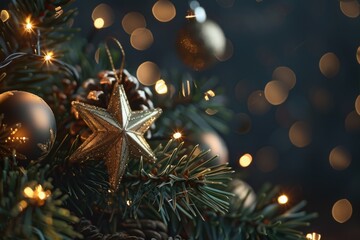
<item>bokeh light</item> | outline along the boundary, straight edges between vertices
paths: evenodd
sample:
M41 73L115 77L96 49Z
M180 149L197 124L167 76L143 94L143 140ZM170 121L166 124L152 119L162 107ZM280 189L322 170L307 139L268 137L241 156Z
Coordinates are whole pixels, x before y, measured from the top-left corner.
M346 199L342 199L340 200L339 200L333 205L332 210L332 215L335 221L339 222L340 223L344 223L350 219L352 215L353 210L352 208L352 204Z
M6 22L10 17L10 15L8 11L6 10L1 10L0 17L2 21L2 22Z
M239 162L240 166L245 168L246 167L250 166L250 163L251 165L253 159L251 154L247 153L243 155L239 158Z
M265 113L269 110L271 106L267 100L265 98L264 92L260 90L258 90L251 93L248 98L247 105L250 112L254 114L260 115Z
M215 97L216 94L215 93L213 90L209 90L204 93L204 98L207 102L208 101L212 98Z
M289 67L283 66L279 66L273 71L272 76L273 79L276 80L283 82L286 87L290 90L291 89L295 86L296 82L296 76L293 70L292 71Z
M94 22L94 26L96 27L95 22L96 20L99 27L100 26L101 20L97 20L102 18L103 22L103 26L99 28L104 28L108 27L112 25L114 21L114 13L112 9L109 5L103 3L101 4L100 4L96 7L95 8L92 13L92 18Z
M159 0L153 5L152 12L153 14L156 19L161 22L168 22L172 20L176 15L176 9L173 3L167 0Z
M277 167L278 163L279 155L276 149L270 146L265 146L258 150L255 156L255 161L257 166L260 171L265 172L270 172L274 170Z
M309 233L306 235L306 239L311 240L321 240L321 235L317 233Z
M359 16L360 14L360 6L358 0L340 0L340 8L343 14L348 17L353 18L355 18Z
M179 139L183 137L182 136L181 132L175 132L173 135L174 140L175 139Z
M360 96L359 94L355 101L355 108L356 112L360 115Z
M357 49L356 54L356 58L358 63L360 64L360 45Z
M163 95L161 94L166 94L168 92L168 88L165 81L162 79L161 79L157 81L155 85L155 90L158 94Z
M306 146L310 144L311 140L311 132L310 128L307 123L301 121L297 121L299 122L296 122L290 127L289 132L289 138L292 144L297 147L301 148Z
M98 29L99 29L103 28L105 23L103 19L102 18L99 18L95 19L94 23L94 27Z
M330 153L329 156L329 162L333 169L338 170L343 170L349 167L349 166L351 162L351 155L345 148L341 146L336 146L338 147L333 148Z
M288 196L287 196L284 194L283 194L279 196L278 199L277 198L279 204L283 205L287 203L288 203L289 199Z
M349 113L345 119L345 128L348 132L352 132L359 131L360 129L360 115L355 111L353 111Z
M149 86L155 84L160 78L160 71L157 65L154 63L150 61L146 61L139 66L136 73L138 80L143 84L147 86Z
M154 39L153 40L153 36L150 30L145 28L138 28L132 32L130 39L131 46L138 50L145 50L149 48L152 44Z
M268 102L273 105L279 105L283 103L287 99L288 95L288 90L284 83L276 80L274 80L267 83L264 90L265 97Z
M146 22L144 17L141 13L135 12L129 12L123 17L122 22L122 26L125 32L129 34L130 34L136 29L141 28L145 28L146 26Z
M338 58L334 53L330 52L326 53L321 57L321 58L319 62L319 67L321 72L324 76L328 78L332 78L336 76L338 74L340 67L340 62Z

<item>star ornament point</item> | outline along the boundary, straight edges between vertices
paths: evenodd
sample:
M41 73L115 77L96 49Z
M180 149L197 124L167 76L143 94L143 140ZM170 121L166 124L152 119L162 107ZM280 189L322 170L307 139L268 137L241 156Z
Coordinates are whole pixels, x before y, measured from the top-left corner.
M103 159L108 170L110 186L113 190L117 190L127 166L129 156L136 157L142 157L148 160L156 160L155 156L149 145L143 135L160 115L163 111L159 108L148 110L132 111L128 102L125 91L122 85L114 85L114 90L111 96L107 109L102 108L76 101L72 101L72 105L93 133L86 139L70 157L70 161L74 162Z

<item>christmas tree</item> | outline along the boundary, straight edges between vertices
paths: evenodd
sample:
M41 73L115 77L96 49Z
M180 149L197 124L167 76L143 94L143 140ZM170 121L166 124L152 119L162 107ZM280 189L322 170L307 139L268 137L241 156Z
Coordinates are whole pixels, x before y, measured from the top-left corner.
M276 200L280 194L277 188L266 185L256 194L239 177L226 162L220 160L207 149L200 147L194 138L188 140L183 135L196 136L205 129L226 130L226 120L231 114L218 95L222 87L208 86L209 81L190 81L178 74L173 74L171 86L162 80L153 87L144 86L125 69L125 53L119 41L113 38L105 39L98 52L88 48L90 39L83 39L71 25L78 10L72 9L70 0L12 0L7 9L1 11L0 31L1 35L0 70L0 158L0 239L321 239L317 234L304 235L303 230L316 215L304 212L305 201L293 206L282 205ZM201 70L213 62L218 49L205 46L196 36L204 27L196 16L198 6L191 6L192 10L187 14L188 24L181 33L178 43L178 50L184 62L196 70ZM114 67L120 61L120 68ZM212 112L221 113L215 117ZM161 94L153 95L154 90Z

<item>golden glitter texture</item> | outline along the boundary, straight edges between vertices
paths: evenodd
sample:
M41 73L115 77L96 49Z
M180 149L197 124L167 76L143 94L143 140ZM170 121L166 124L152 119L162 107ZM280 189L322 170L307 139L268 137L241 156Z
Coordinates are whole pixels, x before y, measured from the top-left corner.
M155 156L143 135L160 115L162 110L158 108L157 109L137 111L131 111L123 86L116 85L108 106L107 109L101 108L75 101L72 102L72 105L92 131L92 133L86 140L74 153L70 158L71 162L83 161L91 159L103 159L107 167L109 175L109 181L112 189L117 190L120 183L128 162L129 156L142 157L149 160L154 160Z

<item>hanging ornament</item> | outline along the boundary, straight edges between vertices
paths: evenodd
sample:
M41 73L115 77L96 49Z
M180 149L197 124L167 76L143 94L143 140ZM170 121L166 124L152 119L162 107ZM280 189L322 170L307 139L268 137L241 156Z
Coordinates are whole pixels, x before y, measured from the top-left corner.
M56 122L53 112L43 99L31 93L20 91L9 91L0 94L0 115L2 116L1 127L4 131L4 129L10 130L7 137L1 140L2 148L6 148L9 150L14 150L16 152L12 156L18 156L18 160L28 160L19 162L23 165L31 160L40 160L46 157L50 151L55 140L56 128Z
M211 20L206 19L206 14L204 9L195 1L190 2L191 9L186 17L187 21L183 28L179 31L176 42L177 50L182 61L191 68L198 71L203 70L216 62L217 58L224 55L226 48L226 39L222 30L218 24Z
M185 142L189 142L192 144L198 144L200 149L202 150L206 150L211 149L211 154L219 156L215 160L210 162L209 165L213 166L228 163L228 149L224 141L219 134L218 134L214 131L205 131L207 132L203 132L195 134L190 134L189 136L185 136Z
M152 100L152 93L150 88L142 86L136 78L125 69L122 72L122 77L119 70L115 71L117 72L106 70L98 73L98 78L85 80L79 88L74 96L75 100L102 108L106 108L110 100L111 95L113 91L117 77L121 79L121 83L125 90L130 106L132 110L140 110L153 109L154 107ZM81 140L85 141L86 138L91 135L91 131L82 118L72 118L69 126L71 135L74 136L80 135ZM150 130L145 133L147 138L151 138L151 132Z
M107 109L97 107L92 105L86 104L76 101L71 102L74 108L93 132L78 149L70 156L70 161L74 162L92 159L103 159L107 167L109 175L109 181L113 190L117 190L120 182L125 171L130 154L133 157L142 157L146 160L154 160L155 156L143 135L160 115L162 111L159 108L150 110L132 111L131 109L123 86L116 83L108 105Z
M238 179L235 179L230 182L229 187L229 191L231 191L235 195L231 200L231 204L229 205L235 208L239 206L243 201L243 208L252 210L255 208L256 204L256 195L254 191L250 185L243 181Z

